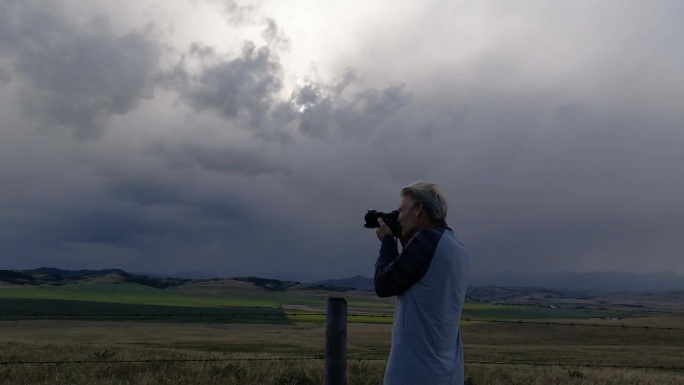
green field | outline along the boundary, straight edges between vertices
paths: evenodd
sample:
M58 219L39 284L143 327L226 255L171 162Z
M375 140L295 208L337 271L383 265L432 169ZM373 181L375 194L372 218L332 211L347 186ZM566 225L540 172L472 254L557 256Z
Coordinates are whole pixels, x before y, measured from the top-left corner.
M254 298L236 297L229 297L201 294L179 292L172 289L158 289L136 284L98 283L89 285L51 286L8 288L0 289L0 299L45 299L100 302L126 304L191 307L267 307L278 306L280 302L265 295Z
M222 295L187 292L170 289L158 289L135 284L97 283L88 285L0 288L0 320L36 318L48 319L153 320L176 322L284 322L323 322L327 296L340 296L345 293L299 292L295 294L254 290L247 292L243 290L225 291ZM531 306L495 305L466 303L462 315L464 319L489 320L573 319L625 317L631 313L603 310L577 309L555 309ZM373 293L356 292L347 296L349 311L349 322L391 323L392 302L375 297Z

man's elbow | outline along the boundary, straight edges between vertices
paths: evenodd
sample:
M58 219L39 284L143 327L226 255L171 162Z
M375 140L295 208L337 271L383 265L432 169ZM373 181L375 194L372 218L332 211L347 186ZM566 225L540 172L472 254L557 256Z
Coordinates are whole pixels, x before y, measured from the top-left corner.
M376 279L374 286L376 295L381 298L385 298L393 296L398 294L385 285L380 284Z
M393 293L384 291L377 288L376 287L375 293L376 291L377 296L381 298L386 298L390 297L394 295Z

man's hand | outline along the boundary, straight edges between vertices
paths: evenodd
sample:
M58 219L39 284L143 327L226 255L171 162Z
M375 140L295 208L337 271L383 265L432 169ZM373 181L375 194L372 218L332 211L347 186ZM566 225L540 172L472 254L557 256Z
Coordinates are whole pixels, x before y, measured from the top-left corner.
M380 218L378 218L378 223L380 227L376 229L376 234L378 238L378 239L382 241L383 237L387 235L392 235L392 232L388 225L384 223L384 221Z

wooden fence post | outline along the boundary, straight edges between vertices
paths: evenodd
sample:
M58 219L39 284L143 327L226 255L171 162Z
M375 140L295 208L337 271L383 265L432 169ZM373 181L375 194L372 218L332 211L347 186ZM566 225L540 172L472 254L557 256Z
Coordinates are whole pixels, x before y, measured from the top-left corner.
M347 301L343 298L328 298L327 302L326 321L326 339L325 362L325 385L347 385L347 365L346 361L347 345Z

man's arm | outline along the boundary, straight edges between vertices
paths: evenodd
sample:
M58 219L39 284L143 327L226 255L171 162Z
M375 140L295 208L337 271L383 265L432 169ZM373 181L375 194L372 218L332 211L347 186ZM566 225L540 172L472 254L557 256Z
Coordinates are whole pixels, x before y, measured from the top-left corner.
M376 292L379 297L388 297L401 294L407 290L415 283L421 280L427 271L443 231L439 229L424 229L415 235L414 239L399 254L394 238L390 235L383 236L379 256L375 265L375 273L374 284Z

